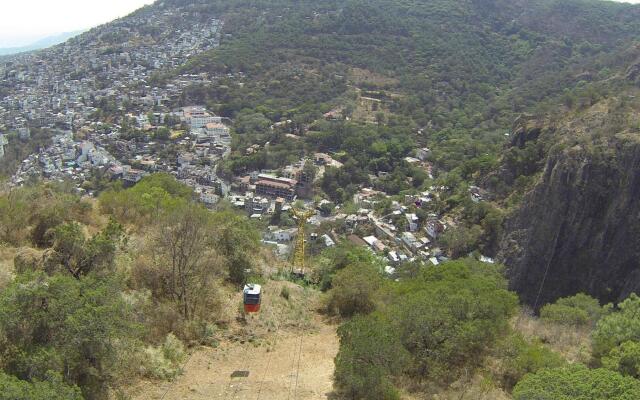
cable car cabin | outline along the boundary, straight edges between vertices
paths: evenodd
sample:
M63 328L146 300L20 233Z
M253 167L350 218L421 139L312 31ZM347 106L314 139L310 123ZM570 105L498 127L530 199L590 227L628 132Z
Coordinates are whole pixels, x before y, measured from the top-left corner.
M256 284L249 284L244 287L243 294L244 308L245 312L250 313L254 313L259 312L261 303L261 286Z

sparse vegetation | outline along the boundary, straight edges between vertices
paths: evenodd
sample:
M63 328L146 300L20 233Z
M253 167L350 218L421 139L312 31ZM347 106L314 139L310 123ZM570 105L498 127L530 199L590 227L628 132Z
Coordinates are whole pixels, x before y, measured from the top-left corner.
M100 201L101 214L93 205L59 186L39 186L22 188L0 195L0 202L13 210L29 209L33 214L28 223L14 226L21 232L6 231L2 239L14 245L39 247L43 250L23 248L14 257L16 277L9 280L0 292L0 366L9 377L0 383L6 385L8 393L26 393L24 398L39 398L44 388L71 400L81 390L83 399L103 399L140 374L158 379L169 379L178 375L185 356L184 340L188 343L215 343L215 324L226 318L222 295L239 282L233 271L240 268L243 274L254 271L257 234L249 223L229 211L211 212L194 202L190 190L171 177L161 175L148 177L138 186L126 190L119 188L104 193ZM50 200L43 203L41 195Z
M143 350L143 367L146 375L153 378L160 379L172 379L182 372L181 367L186 358L186 353L185 348L182 342L172 334L168 334L165 341L161 346L150 346Z

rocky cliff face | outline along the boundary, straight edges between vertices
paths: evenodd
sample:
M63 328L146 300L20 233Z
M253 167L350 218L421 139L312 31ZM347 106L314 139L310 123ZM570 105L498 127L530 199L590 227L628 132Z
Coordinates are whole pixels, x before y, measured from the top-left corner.
M512 288L519 293L524 302L539 307L560 297L586 292L604 301L616 301L627 296L632 292L640 292L640 141L637 134L626 133L603 138L597 135L583 135L580 140L570 139L555 147L547 157L545 168L537 184L525 197L519 209L507 220L499 257L507 266Z

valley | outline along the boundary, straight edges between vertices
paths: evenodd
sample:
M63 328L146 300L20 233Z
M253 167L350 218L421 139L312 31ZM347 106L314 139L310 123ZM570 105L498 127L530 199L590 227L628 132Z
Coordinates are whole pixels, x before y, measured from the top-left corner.
M640 398L640 296L640 196L640 42L640 6L599 0L161 0L48 49L0 58L0 400L162 400L179 399L520 400L543 399L626 400Z

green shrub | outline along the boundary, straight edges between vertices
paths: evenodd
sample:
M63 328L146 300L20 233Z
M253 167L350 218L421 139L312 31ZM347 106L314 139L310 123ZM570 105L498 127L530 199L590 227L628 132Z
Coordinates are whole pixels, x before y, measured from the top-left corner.
M559 355L538 342L529 343L519 333L515 333L508 336L498 347L498 355L502 362L499 369L499 378L503 383L504 388L511 390L522 377L529 373L533 373L544 368L557 368L565 365L566 361Z
M589 324L590 322L589 314L584 310L568 306L557 304L548 304L541 309L540 314L541 319L545 321L557 324L575 326L584 326Z
M135 341L139 326L133 322L134 318L132 311L121 298L121 287L116 281L89 276L77 279L65 274L51 276L41 275L20 276L0 293L0 330L3 342L1 359L5 372L21 377L44 380L53 372L65 377L65 382L78 385L87 399L102 398L122 371L123 359L131 356L119 352L119 345Z
M327 310L330 314L337 315L344 317L350 317L356 314L366 314L372 312L375 308L375 303L374 299L376 291L382 286L382 278L377 268L370 264L364 264L362 263L349 266L339 271L333 279L333 288L327 293Z
M609 353L609 352L623 343L629 341L633 341L640 342L640 320L637 315L640 315L640 297L632 293L631 296L618 305L619 310L608 315L599 320L592 335L593 345L593 353L597 360Z
M4 373L0 372L0 400L83 400L79 387L66 385L59 376L49 374L46 380L30 382L22 380Z
M144 357L143 370L146 376L158 379L172 379L179 375L182 371L181 364L186 358L186 352L183 343L172 334L168 334L165 341L161 346L156 347L152 346L147 347L144 351Z
M392 400L399 399L399 395L390 381L391 377L400 375L408 358L408 354L401 344L396 331L385 317L378 313L374 313L367 316L357 316L339 328L338 333L340 340L340 349L335 361L335 385L338 392L346 398L353 399L369 399Z
M333 285L333 279L336 273L350 265L363 264L373 265L381 271L384 266L376 256L370 251L363 247L355 245L348 241L340 243L336 246L326 249L319 258L316 263L318 265L314 272L314 281L319 282L321 290L324 292L328 291Z
M285 287L282 287L280 294L281 297L287 300L291 299L290 298L290 291L288 287L284 286Z
M405 348L412 354L412 365L408 372L415 377L436 379L443 382L454 380L463 367L473 365L479 362L500 336L507 332L509 326L508 321L516 309L517 297L506 289L506 284L498 268L492 268L472 260L461 260L447 263L438 268L428 269L426 273L416 279L400 283L396 289L402 294L394 299L390 312Z
M618 372L625 376L630 376L634 378L640 378L640 342L628 341L613 349L607 355L602 358L602 363L605 368Z
M589 369L581 365L575 365L569 367L550 369L544 369L534 374L528 374L515 386L513 393L514 400L634 400L640 398L640 382L630 377L624 377L616 372L605 369Z
M540 312L541 319L550 322L563 325L576 326L586 326L596 323L601 317L607 313L608 308L600 306L598 300L581 293L574 296L565 298L558 299L554 304L548 304L543 307Z
M438 268L422 269L417 277L384 284L376 291L377 310L369 314L356 313L352 320L343 324L339 330L340 348L336 363L336 386L346 399L393 399L397 394L392 385L394 376L407 375L416 382L431 381L439 384L453 381L458 378L463 370L471 370L481 363L488 352L509 328L509 320L517 306L517 297L508 290L499 266L489 266L470 259L446 263ZM371 276L361 271L376 270L373 266L356 265L344 269L335 276L333 289L329 292L331 302L347 304L346 310L354 310L354 298L362 300L363 296L343 295L344 291L355 291L353 282L366 287L363 277ZM553 356L536 347L518 361L522 370L535 369L540 365L553 365Z

